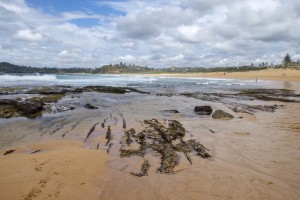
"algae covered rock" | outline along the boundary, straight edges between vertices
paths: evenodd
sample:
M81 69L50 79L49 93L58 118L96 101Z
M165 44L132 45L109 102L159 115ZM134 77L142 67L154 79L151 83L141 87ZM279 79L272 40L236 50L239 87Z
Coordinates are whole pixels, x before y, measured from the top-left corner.
M122 144L127 144L127 146L123 145L120 149L120 157L140 156L143 157L149 152L156 152L159 157L160 155L160 167L156 171L158 173L165 174L169 175L174 174L174 170L175 166L179 164L179 157L178 152L182 152L186 157L188 161L192 164L192 159L190 154L194 153L198 156L204 158L208 158L212 157L208 153L209 150L193 138L184 142L185 133L187 132L183 126L179 121L175 120L167 120L167 126L155 119L145 120L145 129L137 134L134 129L127 130L124 131L125 133L124 137L127 141ZM130 173L137 176L141 176L141 173ZM135 149L129 147L134 143ZM135 140L130 139L134 138ZM138 148L135 146L138 145Z
M196 106L194 109L195 113L197 113L199 115L210 115L212 112L212 107L210 106Z
M235 118L234 117L234 116L221 110L217 110L213 113L212 118L217 119L224 119L226 120Z
M43 103L39 102L28 102L30 101L19 102L15 100L9 99L3 99L1 100L0 101L0 118L4 118L21 117L33 118L41 115L43 113L41 113L43 109Z

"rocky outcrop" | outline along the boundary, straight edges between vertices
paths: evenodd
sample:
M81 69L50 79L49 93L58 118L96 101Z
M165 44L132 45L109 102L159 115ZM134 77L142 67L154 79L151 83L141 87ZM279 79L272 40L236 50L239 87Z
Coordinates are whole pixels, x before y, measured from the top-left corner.
M146 94L150 94L147 92L141 91L135 88L125 87L121 87L103 86L87 86L81 89L85 92L95 92L108 93L123 94L133 92L141 93Z
M211 115L212 111L212 107L210 106L196 106L194 109L195 113L197 113L199 115Z
M191 164L192 164L191 154L195 153L198 156L205 158L209 158L211 157L204 146L194 139L192 139L185 141L183 140L185 135L186 131L180 122L173 120L168 120L168 126L165 126L156 119L146 120L144 122L145 126L144 130L137 134L134 129L130 129L129 131L125 131L124 141L121 143L123 144L120 150L120 157L139 156L144 157L146 153L150 150L157 152L160 157L161 161L160 166L157 170L157 173L166 174L174 174L174 168L180 162L179 156L177 152L183 153ZM143 166L141 171L143 171L143 168L147 169L151 165L146 163L144 167ZM134 149L129 147L132 143L136 144ZM139 176L145 173L133 173L133 175ZM136 145L140 145L137 150Z
M19 102L15 100L9 99L1 99L0 102L0 118L23 117L32 118L42 115L41 114L41 113L43 109L43 103L39 102L28 102L30 101Z
M221 110L217 110L213 113L212 118L217 119L224 119L226 120L235 118L234 117L234 116Z

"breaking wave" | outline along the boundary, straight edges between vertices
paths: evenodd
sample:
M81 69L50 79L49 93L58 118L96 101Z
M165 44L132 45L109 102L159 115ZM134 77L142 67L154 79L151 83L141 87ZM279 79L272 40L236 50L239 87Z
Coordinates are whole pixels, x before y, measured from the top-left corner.
M32 75L34 74L26 75L10 75L6 74L4 75L0 75L0 81L52 81L57 79L55 75L44 75L38 74Z

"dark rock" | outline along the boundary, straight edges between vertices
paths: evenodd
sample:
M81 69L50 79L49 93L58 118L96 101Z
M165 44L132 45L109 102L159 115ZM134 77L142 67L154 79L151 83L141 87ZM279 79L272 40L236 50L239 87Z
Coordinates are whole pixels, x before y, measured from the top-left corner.
M86 137L84 142L88 141L87 140L94 131L96 127L99 123L97 123L93 125L89 131Z
M179 113L179 111L177 110L165 110L162 112L167 113Z
M166 93L159 93L155 95L160 96L172 97L173 95L174 94Z
M267 101L271 101L290 102L299 102L299 94L294 94L296 93L292 90L282 89L244 89L239 92L239 95L245 96L250 98L254 98L258 100Z
M109 143L109 146L107 150L107 154L109 154L110 150L113 145L113 143Z
M18 102L16 100L8 99L0 99L0 105L17 105Z
M39 102L26 102L28 101L22 102L18 102L14 100L10 99L4 99L0 100L0 118L7 118L18 117L23 116L29 118L33 118L38 116L41 115L41 111L43 110L43 104Z
M88 92L95 92L108 93L123 94L133 92L141 93L145 94L149 94L148 92L144 92L134 88L126 87L121 87L103 86L87 86L83 88L83 91Z
M195 112L199 115L210 115L212 112L212 107L210 106L196 106L194 109Z
M111 131L110 126L108 126L107 133L106 132L106 137L105 137L107 140L106 146L107 146L112 138L112 134Z
M88 103L84 106L84 107L88 109L97 109L99 108Z
M18 103L17 106L18 111L21 115L29 118L33 118L38 116L41 115L41 111L43 110L43 103L39 102L20 102L22 103Z
M233 119L234 117L234 116L221 110L217 110L213 113L212 118L217 119Z
M34 154L40 152L42 150L37 150L32 152L29 154Z
M9 150L5 152L4 155L7 155L12 153L17 150Z

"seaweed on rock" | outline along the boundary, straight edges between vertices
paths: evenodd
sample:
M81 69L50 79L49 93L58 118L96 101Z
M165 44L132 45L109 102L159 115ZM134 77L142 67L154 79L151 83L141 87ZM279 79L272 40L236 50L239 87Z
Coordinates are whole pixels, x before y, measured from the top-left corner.
M123 145L120 149L120 157L129 157L134 155L144 157L148 149L157 152L160 156L161 161L160 166L157 170L157 173L166 174L174 174L174 170L175 166L179 164L179 156L176 152L182 152L186 157L190 164L192 164L192 159L190 154L194 151L197 156L204 158L210 158L209 150L197 141L195 139L191 139L186 141L182 140L185 136L186 131L182 124L175 120L168 120L168 126L166 127L156 119L146 120L143 122L147 125L144 130L137 134L134 129L132 129L125 131L126 145L128 146ZM132 149L128 148L133 142L139 144L139 149ZM135 141L134 141L130 138L135 138ZM131 173L134 175L140 175L138 174Z
M148 170L149 170L151 166L148 160L144 160L143 164L141 165L141 169L139 173L137 173L131 172L132 175L140 177L145 176L149 175L148 174Z

